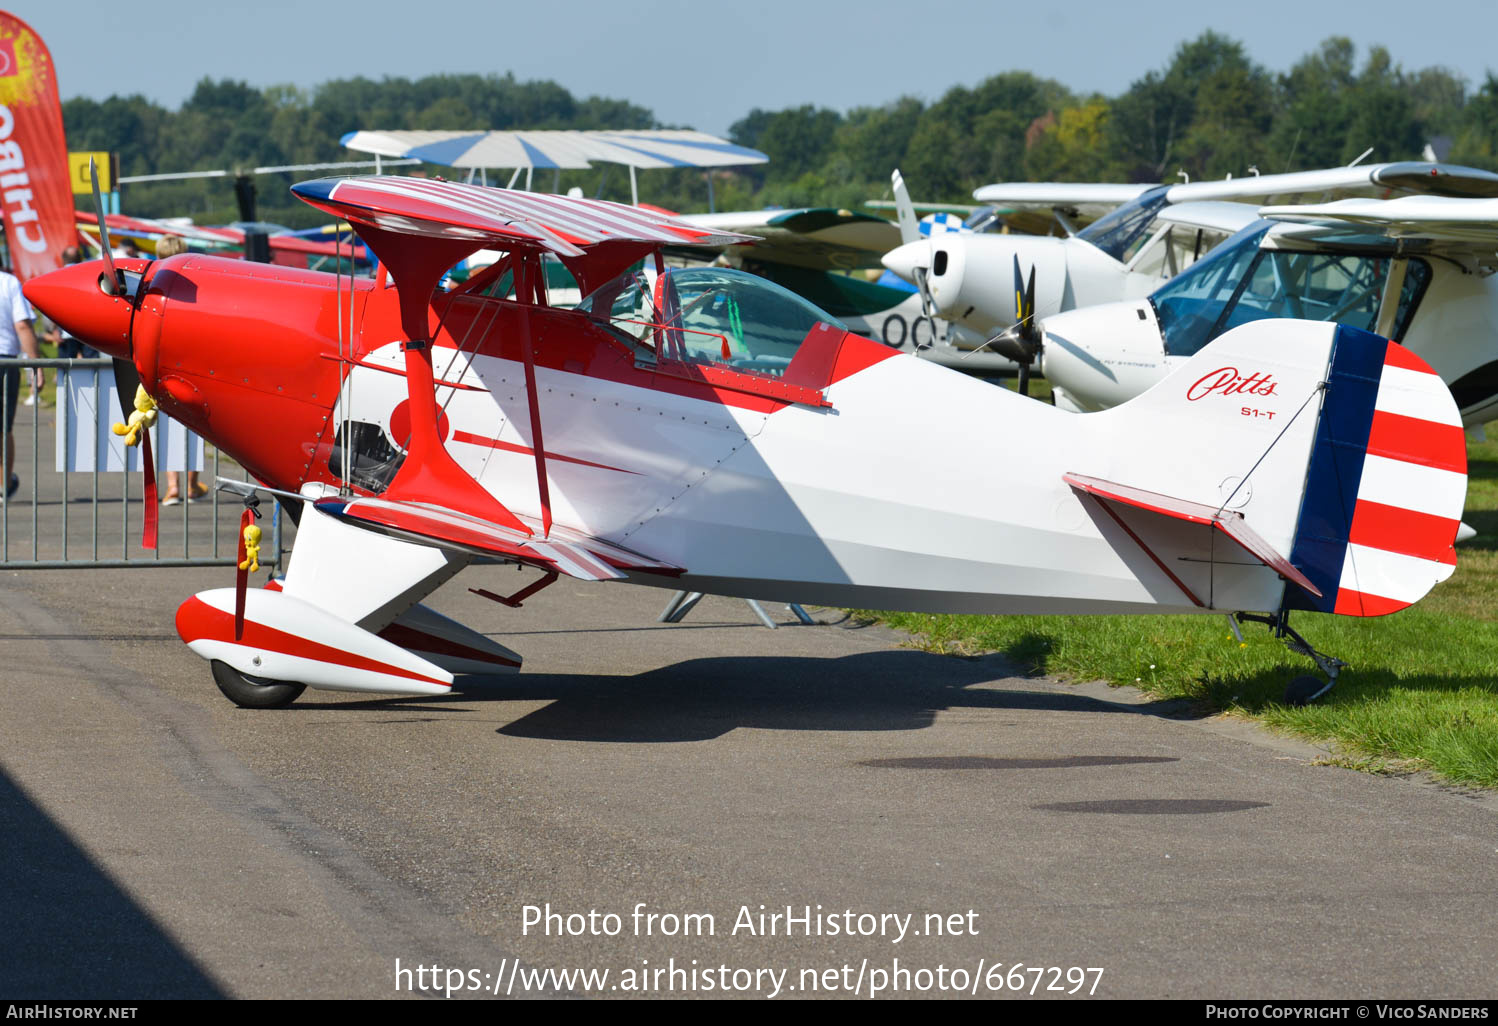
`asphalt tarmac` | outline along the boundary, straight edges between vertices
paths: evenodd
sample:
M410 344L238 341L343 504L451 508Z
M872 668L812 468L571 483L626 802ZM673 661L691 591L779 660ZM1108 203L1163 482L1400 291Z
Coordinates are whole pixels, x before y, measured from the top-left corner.
M172 630L174 608L193 591L228 584L227 569L0 571L0 836L7 870L0 899L0 994L9 997L396 997L452 982L507 993L702 994L867 994L877 985L939 996L938 979L984 996L992 985L1069 989L1085 969L1082 991L1108 997L1489 997L1497 992L1498 807L1490 798L1318 764L1316 749L1119 690L1015 677L999 658L960 659L915 652L885 628L829 624L763 629L741 601L708 598L680 625L656 624L666 591L563 581L513 611L476 598L466 587L513 588L531 572L468 569L430 601L526 656L521 675L468 682L446 699L406 699L310 692L284 711L237 710ZM601 986L530 976L537 970L609 970ZM1061 972L1006 977L1015 964Z

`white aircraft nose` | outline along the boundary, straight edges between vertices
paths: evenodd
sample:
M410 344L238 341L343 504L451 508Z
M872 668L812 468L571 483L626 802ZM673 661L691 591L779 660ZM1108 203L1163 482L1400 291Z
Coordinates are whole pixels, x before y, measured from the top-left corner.
M931 264L931 246L928 240L921 240L904 244L888 252L881 258L884 266L896 275L912 284L916 284L915 275L916 268L929 268Z

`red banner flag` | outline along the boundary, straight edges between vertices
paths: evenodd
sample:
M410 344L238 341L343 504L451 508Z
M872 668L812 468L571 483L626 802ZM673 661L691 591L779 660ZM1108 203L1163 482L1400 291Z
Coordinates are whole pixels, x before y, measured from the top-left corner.
M55 65L42 39L23 21L8 12L0 11L0 209L10 256L11 271L23 280L61 267L61 250L76 241L76 225Z

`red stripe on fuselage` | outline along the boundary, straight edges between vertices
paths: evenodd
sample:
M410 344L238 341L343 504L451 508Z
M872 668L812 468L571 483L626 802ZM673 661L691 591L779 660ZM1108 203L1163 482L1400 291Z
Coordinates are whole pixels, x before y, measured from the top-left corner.
M458 430L453 433L453 440L478 446L494 448L528 456L534 456L534 449L520 444L505 442L496 438L485 437L471 432ZM638 472L558 454L547 450L546 459L630 474L638 474Z

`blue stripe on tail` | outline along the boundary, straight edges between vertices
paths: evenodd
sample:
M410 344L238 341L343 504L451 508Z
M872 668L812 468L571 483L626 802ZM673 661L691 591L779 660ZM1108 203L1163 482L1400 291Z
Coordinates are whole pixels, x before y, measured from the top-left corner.
M1372 423L1374 408L1388 344L1386 339L1366 331L1339 325L1336 329L1326 391L1312 448L1308 476L1290 562L1304 573L1323 593L1320 599L1297 587L1286 587L1285 607L1330 612L1334 611Z

